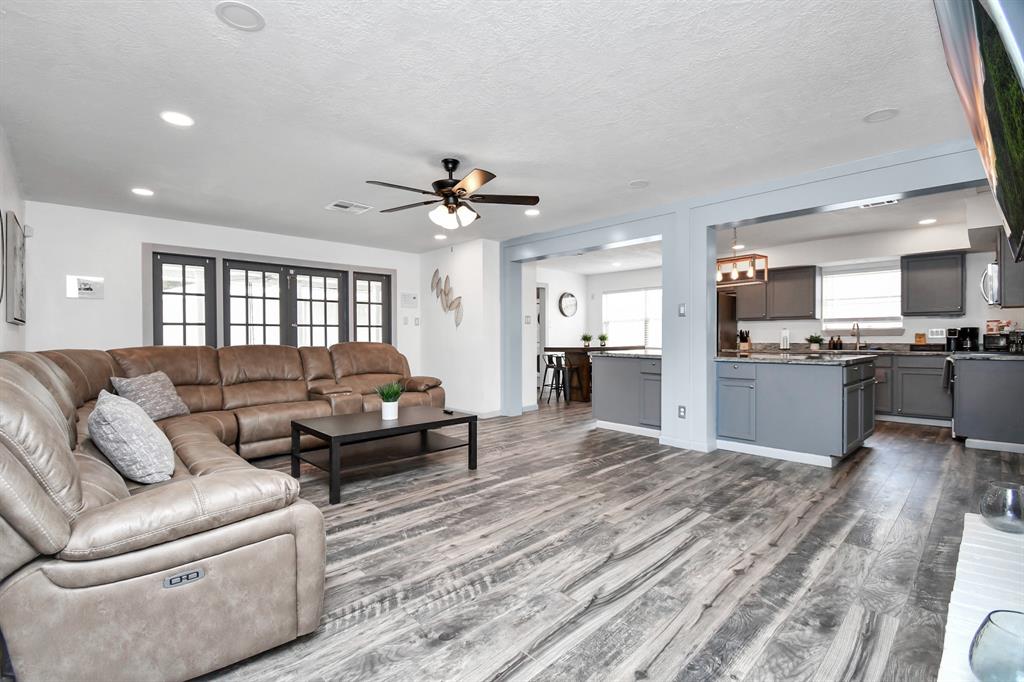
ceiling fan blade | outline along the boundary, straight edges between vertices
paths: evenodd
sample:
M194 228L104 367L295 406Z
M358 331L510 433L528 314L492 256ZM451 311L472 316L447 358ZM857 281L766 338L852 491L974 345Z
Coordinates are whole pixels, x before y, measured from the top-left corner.
M469 201L484 203L501 204L527 205L531 206L539 203L539 196L517 195L473 195L466 198Z
M439 199L435 199L396 207L382 210L381 209L380 213L389 213L403 210L431 204L438 203L443 200Z
M365 181L369 184L398 189L415 192L427 195L435 195L435 192L410 187L379 181L369 180L371 181Z
M485 184L497 177L492 173L479 169L475 169L468 174L452 188L453 192L459 196L464 196L469 195L476 191Z

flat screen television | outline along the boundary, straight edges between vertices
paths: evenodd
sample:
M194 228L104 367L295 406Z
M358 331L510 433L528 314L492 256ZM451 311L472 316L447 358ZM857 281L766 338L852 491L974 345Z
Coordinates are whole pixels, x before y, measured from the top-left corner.
M992 190L1002 215L1005 230L1016 262L1024 261L1024 61L1021 44L1024 33L1024 0L933 0L947 63L966 115Z

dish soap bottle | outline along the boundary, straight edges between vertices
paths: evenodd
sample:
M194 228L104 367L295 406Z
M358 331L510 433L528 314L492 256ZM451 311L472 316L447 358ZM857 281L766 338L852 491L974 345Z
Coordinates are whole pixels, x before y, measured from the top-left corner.
M788 328L783 328L781 331L780 346L780 350L786 351L790 350L790 336Z

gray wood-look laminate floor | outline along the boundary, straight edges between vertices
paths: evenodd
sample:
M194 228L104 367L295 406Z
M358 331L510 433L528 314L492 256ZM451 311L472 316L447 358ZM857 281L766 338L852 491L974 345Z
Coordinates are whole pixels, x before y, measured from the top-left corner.
M302 495L322 508L327 526L327 582L324 614L318 632L217 673L216 678L294 680L931 680L936 676L964 513L971 510L984 483L994 479L1024 481L1024 456L966 449L943 428L881 423L868 444L836 471L722 451L706 454L659 445L654 439L593 429L589 406L573 405L480 422L479 470L467 471L465 449L401 461L354 465L343 472L342 504L328 506L326 474L309 466L302 469ZM275 458L260 465L287 471L287 458Z

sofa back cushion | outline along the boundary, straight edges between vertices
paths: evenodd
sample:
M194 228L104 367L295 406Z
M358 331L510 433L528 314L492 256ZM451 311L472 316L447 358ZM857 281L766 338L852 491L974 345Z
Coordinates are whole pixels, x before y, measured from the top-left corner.
M307 399L307 390L302 361L299 352L294 346L227 346L218 350L223 388L223 408L228 410L266 404L302 401Z
M382 343L360 342L337 343L330 348L336 380L343 383L343 377L362 374L387 374L408 377L410 372L407 360L393 345Z
M304 374L308 384L312 385L315 381L327 379L334 380L334 371L330 353L326 347L300 347L299 351L303 366Z
M0 513L5 521L40 552L46 554L56 553L66 544L70 531L69 522L83 510L83 498L79 473L68 442L65 417L51 393L26 370L10 361L0 360L0 492Z
M105 351L81 349L41 351L43 355L50 359L62 369L71 381L77 403L76 407L97 398L101 390L112 390L110 376L124 376L122 371L112 356Z
M67 424L67 430L70 446L74 447L77 441L76 431L77 417L77 400L71 380L63 370L50 359L39 353L20 351L9 351L0 353L0 359L8 360L20 366L28 372L48 390L56 402Z
M206 346L181 347L177 346L151 346L111 350L110 355L114 358L126 377L136 377L160 371L169 377L182 400L192 412L221 410L223 403L218 353L216 349Z

